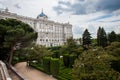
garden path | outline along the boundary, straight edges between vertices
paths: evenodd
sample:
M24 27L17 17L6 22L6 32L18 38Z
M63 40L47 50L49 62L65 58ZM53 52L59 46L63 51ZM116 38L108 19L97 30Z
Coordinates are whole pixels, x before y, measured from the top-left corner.
M27 80L58 80L54 78L53 77L46 74L31 67L26 66L26 62L22 62L20 63L19 63L14 66L21 75L23 75L23 77Z

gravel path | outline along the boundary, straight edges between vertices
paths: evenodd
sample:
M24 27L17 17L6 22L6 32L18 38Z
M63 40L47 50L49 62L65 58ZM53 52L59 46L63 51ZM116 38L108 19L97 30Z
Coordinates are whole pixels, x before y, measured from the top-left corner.
M21 75L23 75L24 78L28 80L58 80L44 73L33 68L30 68L26 66L26 62L22 62L20 63L19 63L14 66Z

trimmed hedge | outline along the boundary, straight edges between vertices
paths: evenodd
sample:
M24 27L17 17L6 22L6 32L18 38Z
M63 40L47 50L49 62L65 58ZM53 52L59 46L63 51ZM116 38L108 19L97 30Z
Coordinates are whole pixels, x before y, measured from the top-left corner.
M43 60L43 67L45 72L49 74L50 74L50 63L51 57L44 57Z
M72 65L74 64L74 60L75 60L77 56L70 54L72 55L66 54L64 54L63 57L64 66L71 68L74 67Z
M52 57L55 58L59 58L60 56L60 52L57 50L53 52Z
M69 54L64 54L63 57L64 66L69 67Z
M50 71L53 76L57 76L59 73L59 59L55 58L52 58L50 62Z
M78 57L74 55L69 55L69 67L72 68L73 68L74 60Z

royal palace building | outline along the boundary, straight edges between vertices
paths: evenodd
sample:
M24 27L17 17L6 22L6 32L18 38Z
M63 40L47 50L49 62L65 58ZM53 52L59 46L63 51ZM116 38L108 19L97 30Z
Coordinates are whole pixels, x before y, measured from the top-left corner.
M0 10L0 19L12 18L23 21L24 22L30 25L38 34L37 40L36 43L40 45L44 45L48 47L49 46L59 46L64 44L68 38L72 37L73 36L72 33L72 25L68 23L60 23L49 20L48 21L48 16L44 14L43 10L41 13L41 14L38 15L37 18L33 18L24 16L18 15L15 13L8 12L10 11L6 8L5 10Z

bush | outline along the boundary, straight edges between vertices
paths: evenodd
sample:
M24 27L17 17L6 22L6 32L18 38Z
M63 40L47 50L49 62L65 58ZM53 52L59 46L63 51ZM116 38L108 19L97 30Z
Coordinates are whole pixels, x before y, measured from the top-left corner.
M75 60L77 56L73 55L74 54L68 55L70 54L64 54L63 57L64 66L71 68L73 67L74 61Z
M64 54L63 57L64 66L69 67L69 54Z
M60 56L60 52L57 50L53 52L52 57L55 58L59 58Z
M50 63L51 57L44 57L43 60L43 67L45 72L49 74L50 74Z
M74 59L75 60L77 56L73 55L69 55L69 67L72 68L74 63Z
M59 59L55 58L52 58L50 62L50 71L52 75L57 76L59 73Z

